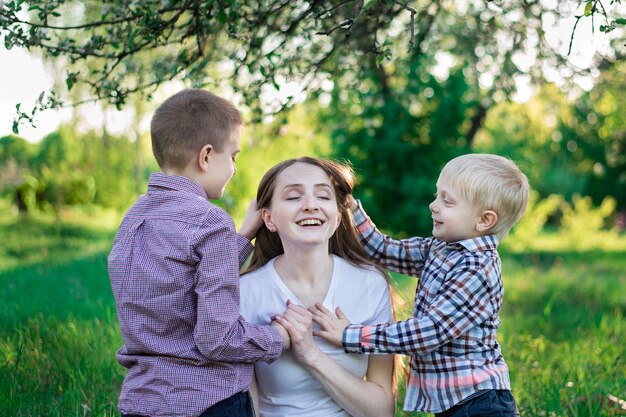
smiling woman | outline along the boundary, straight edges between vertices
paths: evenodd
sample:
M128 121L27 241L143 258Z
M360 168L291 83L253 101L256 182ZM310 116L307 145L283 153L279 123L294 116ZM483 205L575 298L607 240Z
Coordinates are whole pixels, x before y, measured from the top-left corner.
M241 282L241 310L244 317L252 323L268 323L288 305L287 314L275 319L289 331L292 348L271 365L255 367L256 383L252 391L259 391L255 399L260 416L310 416L312 412L328 417L365 416L393 416L395 407L393 373L393 354L368 357L345 353L340 349L312 336L318 328L307 309L320 304L333 311L338 307L354 321L366 324L379 321L388 322L393 319L389 288L383 273L371 264L360 245L351 218L351 194L354 181L351 169L345 165L322 159L306 157L285 161L270 169L260 182L257 198L264 224L257 233L255 249L250 265Z

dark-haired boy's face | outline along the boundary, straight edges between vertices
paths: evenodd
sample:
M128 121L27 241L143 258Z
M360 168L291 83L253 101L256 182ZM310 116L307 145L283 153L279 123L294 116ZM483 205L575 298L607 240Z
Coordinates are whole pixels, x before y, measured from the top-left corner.
M237 170L236 165L236 158L240 150L239 132L237 132L231 141L226 144L221 152L217 152L213 149L209 155L209 166L203 188L207 194L208 198L213 200L222 198L226 186Z

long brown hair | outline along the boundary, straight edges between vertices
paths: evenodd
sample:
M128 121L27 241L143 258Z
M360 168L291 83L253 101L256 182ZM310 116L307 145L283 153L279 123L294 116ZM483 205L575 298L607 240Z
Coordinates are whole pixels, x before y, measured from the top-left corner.
M305 163L319 167L327 174L334 189L341 220L337 229L330 239L329 244L329 252L342 258L356 266L368 265L377 267L368 257L361 245L352 217L352 208L353 200L351 196L355 183L353 170L349 165L330 160L306 156L284 161L269 169L259 183L257 195L257 209L270 208L278 175L287 168L297 163ZM271 232L264 224L257 232L254 252L249 263L244 272L249 272L259 268L275 257L284 253L282 242L277 232Z

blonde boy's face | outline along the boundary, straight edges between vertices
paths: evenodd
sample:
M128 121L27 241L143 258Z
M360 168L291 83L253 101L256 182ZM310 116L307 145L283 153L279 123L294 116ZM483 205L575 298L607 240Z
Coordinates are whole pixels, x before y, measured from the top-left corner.
M435 199L429 206L432 214L433 224L432 235L442 241L449 243L460 241L466 239L477 237L483 235L476 229L481 217L480 212L462 197L461 193L450 186L440 178L437 183L437 191L435 195Z

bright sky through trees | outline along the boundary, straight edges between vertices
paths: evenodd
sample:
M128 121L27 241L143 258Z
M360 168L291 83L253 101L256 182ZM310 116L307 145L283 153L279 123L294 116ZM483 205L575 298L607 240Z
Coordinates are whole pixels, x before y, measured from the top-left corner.
M15 116L15 105L22 102L22 110L27 111L32 108L39 94L52 88L54 82L50 71L40 59L32 57L26 49L14 48L9 51L0 46L0 136L10 134L13 120ZM602 51L608 47L607 35L597 30L592 34L590 19L584 19L579 22L574 38L573 48L568 61L576 68L588 68L595 51ZM24 124L20 126L20 135L31 141L36 141L57 128L60 122L69 120L72 113L71 109L41 111L36 117L35 128ZM561 21L560 26L554 26L553 22L544 22L548 42L563 55L567 54L574 17ZM107 116L109 129L114 132L121 131L128 127L131 112L126 108L120 112L111 111ZM103 117L99 105L89 104L81 106L80 110L91 127L101 126ZM516 98L520 101L526 101L533 91L527 80L521 77L517 79L519 92ZM447 76L446 53L440 52L438 57L440 62L437 75ZM587 89L591 87L591 79L580 79L579 82L582 87ZM529 66L533 65L532 58L521 56L516 59L523 61ZM554 82L559 80L559 74L555 69L551 74ZM489 74L481 78L481 83L490 84Z

